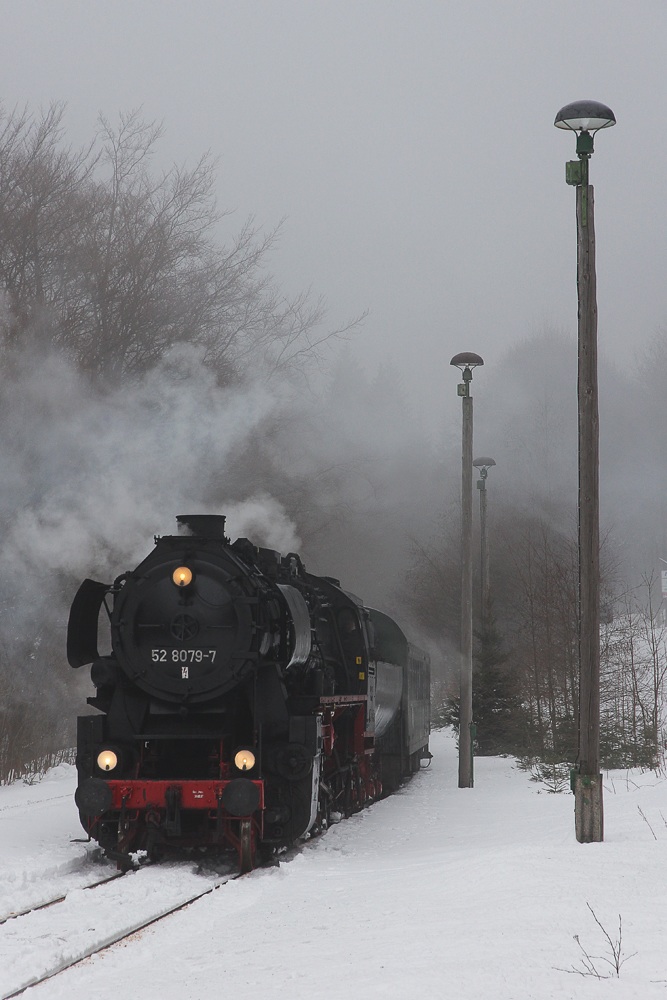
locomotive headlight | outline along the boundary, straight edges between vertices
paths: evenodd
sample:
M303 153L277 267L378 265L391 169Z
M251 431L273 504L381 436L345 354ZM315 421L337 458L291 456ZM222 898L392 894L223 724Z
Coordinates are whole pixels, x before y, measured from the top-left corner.
M114 770L118 764L118 756L113 750L105 749L98 754L97 761L97 765L100 770L106 772Z
M193 581L193 573L187 566L180 566L172 573L172 579L175 585L180 588L186 587Z
M237 769L243 772L251 770L255 765L256 760L255 755L250 749L241 749L235 754L234 763Z

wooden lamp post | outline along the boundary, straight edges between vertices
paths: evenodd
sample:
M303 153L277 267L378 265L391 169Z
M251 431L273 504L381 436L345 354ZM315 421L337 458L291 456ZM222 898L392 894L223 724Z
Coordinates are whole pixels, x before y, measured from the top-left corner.
M460 698L459 723L459 788L474 787L473 757L474 731L472 716L472 530L473 504L472 486L473 438L473 401L470 391L473 368L485 364L479 355L469 352L463 352L454 356L449 364L461 369L463 381L457 388L458 395L462 397L462 480L461 619Z
M597 319L593 188L588 182L589 160L593 152L593 138L595 131L615 125L615 116L607 106L594 101L578 101L559 110L554 123L556 127L573 131L577 136L577 159L566 164L566 182L576 187L578 323L578 457L579 479L578 520L579 580L579 738L578 761L572 776L575 799L575 824L577 841L584 843L603 841L603 797L599 747L600 723L599 496L599 436L597 362Z

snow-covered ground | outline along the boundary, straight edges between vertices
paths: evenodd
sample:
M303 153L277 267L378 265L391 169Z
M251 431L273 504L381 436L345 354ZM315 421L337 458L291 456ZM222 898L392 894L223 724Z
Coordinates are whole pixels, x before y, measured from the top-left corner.
M506 758L477 758L474 789L458 789L456 749L449 733L432 733L433 764L395 796L334 827L287 862L224 885L186 909L24 994L29 1000L140 997L150 1000L248 1000L266 996L276 1000L349 1000L354 997L412 1000L486 998L497 1000L667 997L667 897L664 860L667 846L667 779L648 772L611 772L605 779L605 843L579 846L574 837L573 796L548 793ZM75 887L110 869L93 861L89 845L70 842L82 835L72 800L74 770L63 765L37 785L0 788L0 917L31 902L71 890L65 908L84 895ZM65 955L78 937L123 918L129 926L146 897L186 892L203 877L188 865L143 871L113 883L113 901L92 911L95 890L89 890L80 928L70 924L74 910L52 908L43 914L60 914L59 946ZM18 931L19 920L0 926L0 993L14 984L10 969L40 965L42 933L36 923L32 937ZM622 921L620 976L602 980L584 973L589 960L601 976L609 976L619 937L619 914Z

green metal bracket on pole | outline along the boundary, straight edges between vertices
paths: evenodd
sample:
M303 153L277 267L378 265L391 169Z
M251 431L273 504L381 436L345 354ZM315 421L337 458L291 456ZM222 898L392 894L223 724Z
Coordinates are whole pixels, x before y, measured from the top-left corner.
M568 185L579 186L582 182L582 160L576 160L574 161L567 161L565 165L566 169L566 182Z
M577 768L570 769L570 787L572 792L574 793L576 784L577 777L580 777L581 785L587 788L591 787L594 782L594 776L588 775L582 775Z
M568 160L565 166L565 183L581 188L581 222L582 226L588 226L588 160L590 156L589 152L579 150L579 142L577 142L577 152L579 155L579 160ZM591 140L590 147L593 152L593 136L587 136Z
M466 366L462 374L464 381L457 386L457 394L462 397L470 397L470 383L472 379L472 372L470 368Z
M576 153L581 158L585 157L588 158L594 153L594 143L593 134L583 129L577 136Z

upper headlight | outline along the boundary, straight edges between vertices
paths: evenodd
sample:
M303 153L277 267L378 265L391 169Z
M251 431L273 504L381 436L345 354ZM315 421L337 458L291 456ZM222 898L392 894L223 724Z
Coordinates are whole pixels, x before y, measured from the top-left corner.
M250 771L255 765L256 760L255 755L250 749L241 749L235 754L234 763L237 769L241 771Z
M193 581L193 572L186 566L180 566L172 573L172 579L175 585L180 588L188 586Z
M106 772L114 770L118 764L118 756L113 750L105 749L98 754L97 761L97 765L100 770Z

